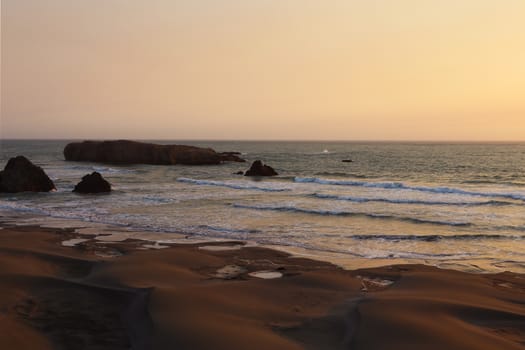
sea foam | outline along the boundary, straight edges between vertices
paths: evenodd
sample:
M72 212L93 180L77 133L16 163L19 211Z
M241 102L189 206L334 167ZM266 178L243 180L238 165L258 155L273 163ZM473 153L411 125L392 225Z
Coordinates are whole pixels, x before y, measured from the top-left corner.
M363 187L400 190L407 190L432 193L441 194L453 194L495 198L504 198L525 201L525 193L509 193L487 192L479 192L447 187L412 186L399 182L370 182L362 181L340 180L306 177L295 177L293 182L302 183L314 183L322 185Z
M265 184L265 186L257 186L252 184L248 182L220 181L210 180L202 180L187 178L178 178L177 181L180 182L198 185L211 186L216 186L242 190L252 190L270 192L278 192L289 191L292 189L285 187L279 185L269 184Z
M397 216L393 215L380 214L334 210L309 209L292 206L275 206L269 205L259 206L239 204L233 204L233 207L242 209L261 210L287 212L291 212L314 215L350 217L352 216L363 217L374 219L378 219L402 221L418 224L428 224L450 226L470 226L473 224L466 222L461 222L439 221L422 219L418 218Z
M311 195L316 198L334 200L338 200L359 203L376 202L396 204L432 205L455 206L496 206L511 205L514 203L503 201L498 201L494 200L484 201L462 202L438 201L432 201L409 199L400 199L378 198L372 198L334 195L330 194L315 193Z

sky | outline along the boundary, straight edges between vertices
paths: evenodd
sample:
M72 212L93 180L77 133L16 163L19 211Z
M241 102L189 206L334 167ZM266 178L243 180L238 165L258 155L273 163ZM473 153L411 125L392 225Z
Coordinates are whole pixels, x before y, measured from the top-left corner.
M493 140L506 141L525 140L525 1L519 0L93 0L1 0L1 97L0 138L116 139L287 140Z

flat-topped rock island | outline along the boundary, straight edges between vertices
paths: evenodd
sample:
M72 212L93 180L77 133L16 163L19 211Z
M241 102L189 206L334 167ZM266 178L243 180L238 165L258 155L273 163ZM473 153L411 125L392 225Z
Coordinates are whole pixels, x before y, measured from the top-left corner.
M240 162L244 162L243 158L238 157L235 152L227 152L221 153L209 148L205 148L183 145L165 145L125 140L117 140L113 141L88 141L68 143L63 150L64 156L67 161L85 161L105 163L126 164L174 165L178 164L185 165L213 165L228 161Z

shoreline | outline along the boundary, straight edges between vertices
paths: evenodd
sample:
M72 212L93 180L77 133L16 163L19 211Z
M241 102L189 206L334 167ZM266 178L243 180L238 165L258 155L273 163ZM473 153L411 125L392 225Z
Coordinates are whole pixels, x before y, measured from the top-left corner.
M401 258L397 257L389 258L374 258L353 256L352 252L346 253L325 251L312 249L291 245L281 245L220 236L215 237L204 235L167 231L150 230L116 224L69 218L56 217L32 213L26 213L9 210L4 210L5 217L0 220L0 231L3 226L23 227L28 226L36 226L44 228L63 230L71 230L76 236L71 238L79 238L96 242L110 244L128 239L132 239L143 243L144 248L153 249L174 244L188 245L209 243L214 244L219 242L237 244L247 247L257 247L280 251L295 257L310 259L326 262L348 270L375 268L391 265L420 265L432 266L442 269L450 269L468 273L485 274L493 274L509 271L522 274L523 265L514 266L516 270L507 270L510 266L496 268L484 259L473 259L467 260L426 258Z
M4 225L0 232L0 281L1 285L0 347L11 348L68 349L75 343L75 348L120 349L243 349L335 349L352 347L358 349L422 348L433 349L525 349L525 275L508 272L496 274L473 274L421 265L393 265L347 271L330 263L292 256L283 252L262 247L242 247L231 242L198 242L194 244L169 244L169 248L142 250L144 242L133 240L108 244L85 241L74 247L62 246L63 240L80 238L73 230L30 226L10 227ZM270 279L256 277L255 272L266 272L259 277L279 277Z
M263 159L281 172L277 178L251 179L237 175L242 165L234 163L210 167L131 165L65 161L63 153L67 141L27 142L7 143L3 159L22 153L42 165L56 183L58 190L52 193L30 194L0 194L0 216L12 212L48 216L37 220L46 225L50 221L85 220L81 227L115 226L117 231L131 231L144 236L148 242L155 234L159 242L178 233L199 239L240 240L314 259L328 261L348 269L383 266L389 264L423 264L477 273L494 273L506 271L525 273L525 238L521 215L525 196L521 174L505 164L520 164L519 148L507 147L488 149L477 146L418 147L414 148L396 145L350 146L344 143L322 146L312 143L291 146L277 144L270 149L255 142L239 145L235 143L211 144L192 142L188 146L211 147L220 151L241 150L248 160ZM98 172L114 184L112 195L84 196L71 192L80 178L92 172ZM486 168L487 162L476 156L481 154L498 161L499 166ZM449 166L441 167L433 160L433 154L440 154L439 161ZM463 166L466 162L479 171L472 172ZM342 164L345 159L352 159L354 164Z

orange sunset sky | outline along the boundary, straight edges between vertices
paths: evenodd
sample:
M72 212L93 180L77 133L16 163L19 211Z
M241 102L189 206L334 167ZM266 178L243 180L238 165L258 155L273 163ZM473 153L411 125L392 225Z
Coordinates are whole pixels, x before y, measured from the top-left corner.
M525 1L519 0L99 0L1 0L1 34L2 44L0 137L5 138L253 139L319 140L525 140Z

